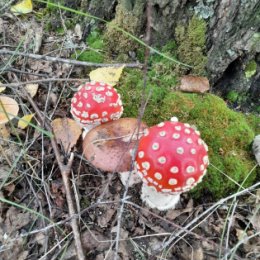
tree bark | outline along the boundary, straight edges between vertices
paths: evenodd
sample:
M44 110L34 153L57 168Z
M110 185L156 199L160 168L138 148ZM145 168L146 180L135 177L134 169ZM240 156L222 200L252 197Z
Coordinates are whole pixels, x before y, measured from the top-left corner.
M251 94L256 95L260 98L259 82L260 70L259 66L260 40L260 2L257 0L216 0L198 0L194 1L182 0L151 0L152 4L152 41L156 46L165 44L167 41L175 39L175 28L179 23L187 24L194 14L203 19L207 22L207 32L206 36L207 40L206 50L206 54L208 58L207 69L208 75L212 86L224 93L232 89L241 92L249 91ZM115 17L116 4L121 4L129 11L144 20L145 12L145 8L147 0L104 0L100 1L94 0L81 0L81 5L86 11L105 19ZM258 63L256 74L250 78L246 78L244 73L246 65L251 59ZM145 30L145 23L143 20L143 30Z

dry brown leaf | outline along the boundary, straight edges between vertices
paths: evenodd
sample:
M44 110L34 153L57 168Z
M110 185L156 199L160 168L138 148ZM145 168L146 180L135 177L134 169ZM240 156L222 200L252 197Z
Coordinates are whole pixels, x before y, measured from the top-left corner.
M58 143L62 145L65 151L69 152L71 149L76 143L81 134L81 129L79 125L73 120L69 118L60 118L53 120L52 123L51 123L55 137Z
M210 87L208 79L206 77L202 77L190 75L186 75L182 77L181 80L180 90L184 92L188 92L203 93L209 90Z

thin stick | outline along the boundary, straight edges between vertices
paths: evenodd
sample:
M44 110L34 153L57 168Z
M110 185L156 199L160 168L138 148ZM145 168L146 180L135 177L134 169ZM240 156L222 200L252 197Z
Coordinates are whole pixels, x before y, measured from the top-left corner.
M53 62L59 62L74 65L81 66L100 67L120 67L122 66L130 68L142 68L142 64L138 63L122 63L112 64L97 63L80 61L67 59L56 57L49 56L36 54L20 52L8 50L3 49L5 50L0 50L0 55L14 55L26 57L39 60L43 60Z
M63 164L60 152L58 148L58 146L54 137L52 137L51 140L52 147L59 167L61 173L64 186L65 189L66 199L68 206L69 212L69 216L73 218L71 218L71 225L75 241L76 250L78 259L81 260L85 260L85 257L81 241L79 229L77 221L77 219L73 217L76 213L73 200L72 195L71 187L69 177L74 157L74 153L71 153L68 163L67 164ZM48 123L46 122L45 121L43 116L39 109L33 100L30 96L25 89L21 89L22 92L30 103L35 111L41 122L45 126L48 131L52 132L52 130Z

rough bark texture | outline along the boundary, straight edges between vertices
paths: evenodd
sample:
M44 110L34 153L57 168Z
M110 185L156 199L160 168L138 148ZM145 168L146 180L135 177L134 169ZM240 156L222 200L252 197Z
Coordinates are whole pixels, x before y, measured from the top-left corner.
M220 0L216 1L212 0L198 0L194 1L182 0L152 0L152 14L153 18L152 29L152 42L161 45L174 38L175 27L181 23L187 23L194 14L204 19L207 23L207 43L206 50L208 58L207 70L211 83L217 89L224 93L232 89L241 92L250 91L252 95L260 97L259 84L260 71L258 64L257 71L251 78L246 78L243 72L248 61L253 60L259 63L260 43L260 2L257 0ZM132 11L135 15L144 20L146 0L123 0L119 1L113 0L105 0L101 1L93 0L81 0L81 5L85 10L102 18L109 19L114 17L117 3L123 5L127 11ZM146 24L143 23L143 30Z

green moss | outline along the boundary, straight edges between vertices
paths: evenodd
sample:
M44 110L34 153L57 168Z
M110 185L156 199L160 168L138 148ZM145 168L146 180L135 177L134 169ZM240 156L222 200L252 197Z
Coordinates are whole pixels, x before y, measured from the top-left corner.
M106 30L104 34L104 40L106 45L106 49L112 54L129 53L127 52L135 50L139 47L138 43L120 31L116 30L115 27L119 27L124 30L131 34L135 35L139 32L140 28L140 24L139 20L133 13L126 10L123 6L119 4L116 10L116 16L107 26Z
M216 199L223 197L235 191L239 188L235 182L242 183L254 165L254 161L251 157L250 149L250 145L256 133L260 132L260 118L253 115L247 116L230 110L222 99L214 95L209 94L205 95L191 94L176 92L172 92L176 84L176 80L172 80L170 84L162 74L157 77L152 76L155 72L152 70L148 72L148 80L145 92L145 100L149 97L144 114L143 121L151 126L163 121L169 120L173 116L177 116L180 121L189 123L196 126L200 130L202 137L209 146L209 155L211 164L205 177L203 182L196 187L192 192L193 197L199 197L202 193L206 194L210 194ZM137 117L139 107L141 103L143 91L143 73L139 70L128 69L123 73L119 84L118 91L122 96L124 107L124 117ZM252 172L243 187L250 185L255 180L256 173ZM223 173L229 176L228 179Z
M176 93L170 93L164 100L161 111L162 119L167 120L173 115L177 116L180 121L187 122L195 126L200 130L202 137L209 146L209 155L211 164L203 182L191 193L198 197L202 190L211 193L213 197L217 199L227 195L235 191L239 188L235 182L242 183L254 165L250 155L250 146L255 134L245 117L241 114L230 110L222 99L213 95L208 95L202 96L194 94ZM249 177L244 185L245 187L251 184L255 178L256 173L254 172ZM229 178L224 175L223 172L230 177Z
M252 60L248 62L245 69L245 74L246 78L250 78L255 75L257 67L257 63L253 60Z
M72 57L74 59L78 59L76 60L88 62L102 63L104 59L103 55L98 52L99 51L91 50L87 50L82 52L81 51L77 51L77 54L73 54Z
M232 90L228 92L227 97L226 97L228 101L232 102L232 103L238 100L239 94L239 93L233 90Z
M207 62L207 58L204 54L206 41L206 22L203 20L195 16L193 16L189 23L187 28L181 24L178 25L175 30L175 34L178 46L177 55L178 53L178 59L183 62L193 66L192 72L193 74L206 75L205 68Z
M155 76L156 72L152 71L148 71L148 79L144 97L145 101L149 98L144 114L144 118L143 119L148 125L152 125L157 123L163 101L170 89L175 87L176 80L172 79L170 84L168 81L163 75L159 75ZM122 96L124 107L124 117L137 117L139 108L142 100L143 88L143 75L142 71L138 70L130 69L132 70L126 70L122 76L120 81L118 91Z
M87 38L87 42L88 46L94 49L103 49L104 47L104 42L103 37L100 32L95 30L96 31L91 32Z

